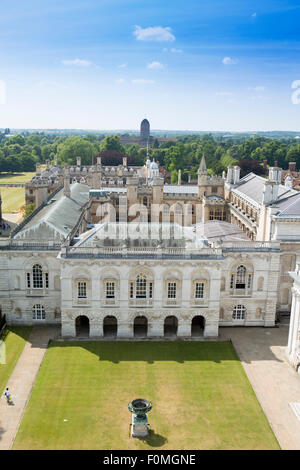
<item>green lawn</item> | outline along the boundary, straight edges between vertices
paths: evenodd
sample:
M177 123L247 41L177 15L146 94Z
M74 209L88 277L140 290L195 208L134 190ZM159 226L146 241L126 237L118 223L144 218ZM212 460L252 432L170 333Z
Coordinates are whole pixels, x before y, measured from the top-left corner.
M194 449L280 449L277 441L230 342L87 342L57 343L51 344L45 356L14 444L15 449ZM128 401L141 397L153 401L153 410L148 414L152 432L147 440L129 439L129 425L131 416L127 409Z
M2 198L2 213L18 212L21 206L25 205L25 188L4 187L0 187L0 190Z
M16 173L12 174L10 173L6 173L0 174L0 183L3 184L23 184L29 181L37 173L33 172L26 172L22 173Z
M4 340L6 349L6 364L0 364L0 393L2 394L4 390L10 376L19 358L31 331L31 327L9 327L5 336L2 340Z

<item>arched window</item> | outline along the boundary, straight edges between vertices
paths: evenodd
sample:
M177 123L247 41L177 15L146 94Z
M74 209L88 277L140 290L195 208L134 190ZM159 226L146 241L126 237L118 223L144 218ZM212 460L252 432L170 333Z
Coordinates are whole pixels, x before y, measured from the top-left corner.
M26 282L27 288L39 289L46 288L46 290L49 286L49 281L48 272L44 272L42 267L40 264L36 264L32 267L32 271L26 273Z
M33 266L32 274L33 278L33 288L43 288L43 273L42 266L37 264Z
M45 311L44 306L40 304L36 304L35 306L34 304L32 311L33 315L33 319L36 320L45 320Z
M147 280L145 275L138 275L136 279L136 298L146 298L146 297L147 291L146 293Z
M236 289L245 289L246 285L246 267L244 266L240 266L237 268L236 281Z
M233 313L232 318L235 320L244 320L246 316L246 307L245 309L244 305L236 305L233 310Z
M130 282L130 298L133 299L133 298L140 299L145 299L147 298L152 299L153 293L153 282L148 280L146 275L144 274L139 274L136 278L135 282Z

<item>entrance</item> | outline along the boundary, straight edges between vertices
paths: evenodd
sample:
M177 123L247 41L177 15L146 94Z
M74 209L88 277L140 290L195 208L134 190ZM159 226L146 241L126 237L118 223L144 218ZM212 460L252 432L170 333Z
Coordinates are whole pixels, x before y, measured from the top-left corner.
M104 337L116 337L117 335L117 318L113 316L106 316L103 321L103 331Z
M164 325L164 336L170 337L175 336L177 336L178 325L178 321L177 317L173 316L168 316L165 318Z
M144 316L136 316L134 320L134 337L147 337L148 323L148 321L146 317Z
M75 321L76 335L78 337L89 337L89 332L90 328L89 319L87 316L81 315L82 316L78 316Z
M196 315L198 316L193 317L192 322L191 331L191 335L194 336L198 337L199 336L203 336L204 332L205 324L205 318L202 316Z

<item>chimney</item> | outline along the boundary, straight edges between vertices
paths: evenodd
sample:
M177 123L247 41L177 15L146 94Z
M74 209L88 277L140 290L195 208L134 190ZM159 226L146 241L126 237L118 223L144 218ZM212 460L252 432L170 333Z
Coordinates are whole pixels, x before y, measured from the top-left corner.
M36 163L36 176L39 176L41 173L41 167L40 163Z
M296 168L296 162L289 162L289 170L292 174L292 172L296 172L297 171Z
M229 166L227 170L227 180L226 180L228 184L233 184L234 178L234 168L233 166Z
M97 156L97 165L102 165L102 157L101 156Z
M267 159L263 160L263 167L265 171L267 168L267 160L265 160Z
M50 168L50 160L46 160L46 169L49 170Z
M54 166L57 166L57 156L55 156L54 159Z
M126 167L127 167L127 156L123 156L123 166Z
M77 167L81 167L81 157L76 157L77 165Z
M268 178L270 181L274 181L278 183L276 184L281 184L282 180L282 169L278 167L270 167L269 170L269 174Z
M233 171L234 172L233 175L233 184L239 184L240 178L240 167L238 166L234 166Z
M179 169L178 172L178 185L181 185L181 169Z
M71 193L70 192L70 176L69 169L68 165L65 165L64 172L64 195L68 197L70 197Z
M188 176L188 183L192 182L191 181L191 174L189 171Z

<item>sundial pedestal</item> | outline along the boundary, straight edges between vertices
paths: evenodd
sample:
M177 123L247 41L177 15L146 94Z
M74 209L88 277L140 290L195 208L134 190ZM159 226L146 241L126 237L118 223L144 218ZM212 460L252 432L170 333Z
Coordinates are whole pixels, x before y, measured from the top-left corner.
M152 408L152 403L144 399L136 399L128 404L128 409L132 414L131 433L130 431L131 437L144 438L149 435L149 426L148 421L147 414Z

